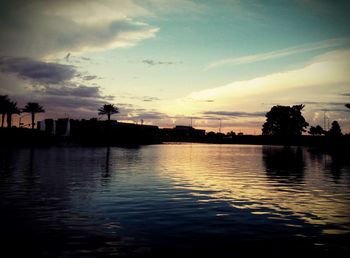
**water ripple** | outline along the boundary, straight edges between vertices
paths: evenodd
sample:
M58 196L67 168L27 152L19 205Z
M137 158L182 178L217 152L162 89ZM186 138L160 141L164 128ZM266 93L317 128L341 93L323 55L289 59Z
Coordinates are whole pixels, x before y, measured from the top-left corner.
M74 257L135 254L140 255L149 253L207 251L213 250L230 251L234 245L235 250L245 252L256 247L262 248L271 246L296 252L301 250L313 252L336 251L349 252L347 244L350 234L350 161L335 159L328 155L310 153L304 148L290 148L263 146L185 144L165 144L132 149L112 148L62 148L8 150L0 158L0 207L2 211L0 219L3 232L16 235L16 242L29 245L35 254L59 254L66 257ZM35 243L43 241L45 246Z

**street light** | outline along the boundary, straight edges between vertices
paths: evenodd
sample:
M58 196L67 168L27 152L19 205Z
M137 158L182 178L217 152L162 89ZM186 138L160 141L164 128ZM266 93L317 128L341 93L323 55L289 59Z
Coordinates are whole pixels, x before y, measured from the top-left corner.
M31 114L26 114L22 116L20 116L19 121L19 126L18 127L20 128L22 124L23 126L23 123L21 123L21 119L24 117L28 116Z

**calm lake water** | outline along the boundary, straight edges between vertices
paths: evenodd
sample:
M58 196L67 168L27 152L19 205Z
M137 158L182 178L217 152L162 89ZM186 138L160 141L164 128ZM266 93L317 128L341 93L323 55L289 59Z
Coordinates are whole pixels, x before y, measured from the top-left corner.
M350 161L328 155L312 153L305 148L287 148L272 146L181 144L163 144L130 149L113 147L109 148L57 147L48 148L0 150L0 206L1 258L22 254L40 257L93 257L158 255L163 257L196 254L226 255L255 253L275 255L284 254L350 254Z

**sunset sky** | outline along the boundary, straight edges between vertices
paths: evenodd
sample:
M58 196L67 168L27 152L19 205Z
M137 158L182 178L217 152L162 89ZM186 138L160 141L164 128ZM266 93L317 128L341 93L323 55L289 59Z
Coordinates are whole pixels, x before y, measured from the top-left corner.
M77 118L87 118L98 117L97 108L106 103L116 104L120 109L120 114L114 115L114 119L138 123L142 118L145 123L168 127L176 125L189 125L192 116L193 127L218 131L220 119L223 131L241 131L258 134L265 119L264 114L274 105L305 104L304 116L310 125L324 125L325 111L329 121L338 120L344 132L350 132L350 113L343 104L350 102L350 2L333 0L219 0L215 1L165 0L91 0L61 1L37 0L27 1L5 0L0 5L0 95L7 94L22 107L28 102L38 102L45 107L46 113L38 115L39 119L64 117Z

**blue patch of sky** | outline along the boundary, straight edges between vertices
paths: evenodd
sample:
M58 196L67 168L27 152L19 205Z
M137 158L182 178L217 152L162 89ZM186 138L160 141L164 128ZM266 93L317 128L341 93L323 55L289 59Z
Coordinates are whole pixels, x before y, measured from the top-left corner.
M328 49L307 52L270 60L235 66L228 65L208 71L203 71L204 66L217 60L269 52L314 42L335 38L349 36L350 32L347 24L350 24L347 13L349 4L341 1L319 1L313 5L308 5L299 1L264 1L264 5L259 1L240 1L239 5L234 1L205 2L205 8L198 11L186 10L172 14L167 13L156 13L155 17L141 18L152 26L161 28L155 38L144 40L134 47L126 49L116 49L102 55L106 60L110 59L116 65L110 71L106 71L106 76L113 74L126 83L120 87L125 89L148 87L156 91L168 90L169 95L175 94L179 96L185 92L216 86L238 80L242 80L296 68L305 64L313 57ZM164 65L148 67L140 61L146 59L175 62L175 65ZM141 78L139 82L134 78ZM203 4L203 0L198 3Z

